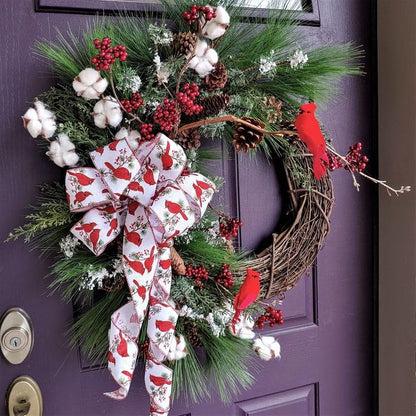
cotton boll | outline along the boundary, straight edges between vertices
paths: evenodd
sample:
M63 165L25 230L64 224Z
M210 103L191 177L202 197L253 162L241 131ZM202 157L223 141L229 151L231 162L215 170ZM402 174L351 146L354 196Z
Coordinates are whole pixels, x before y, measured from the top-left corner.
M269 347L271 345L275 342L275 338L271 336L261 336L260 338L263 344Z
M51 138L53 135L56 129L56 123L54 119L49 118L42 121L42 128L41 135L46 138Z
M270 349L264 344L260 338L256 338L254 342L253 347L254 351L258 354L260 358L266 361L270 360L272 357Z
M95 114L94 117L94 123L97 127L101 128L105 128L107 125L107 119L105 115L103 114Z
M23 116L22 115L23 120L29 122L27 121L34 120L38 120L38 115L35 109L33 108L29 108Z
M280 354L281 348L279 343L275 340L274 343L269 346L269 347L272 352L272 354L274 358L279 358L280 360Z
M78 74L78 75L74 80L72 85L78 96L82 96L85 100L98 99L100 95L104 92L108 85L108 81L104 78L102 78L99 72L92 68L86 68Z
M188 65L191 69L195 69L195 68L198 64L200 60L201 59L197 56L194 56L190 61L188 64Z
M56 140L60 145L62 151L65 152L74 151L75 149L75 145L72 143L67 135L63 133L60 133L57 138Z
M201 60L196 66L194 69L198 73L201 78L204 77L210 73L214 68L207 60Z
M79 160L79 156L73 151L74 152L69 152L63 155L63 160L66 166L72 167L76 165L77 164Z
M204 36L212 40L216 39L224 35L226 28L213 22L212 24L209 24L205 27L204 32Z
M92 68L87 68L83 70L78 74L78 77L81 83L87 85L92 85L98 81L101 77L100 72Z
M229 25L230 21L230 17L228 13L223 6L218 6L215 11L216 15L215 19L214 19L217 23L225 25Z
M209 48L204 55L205 59L206 59L210 62L209 63L213 65L217 63L218 61L218 55L216 51L214 49L210 48Z
M124 139L127 141L130 147L133 151L137 149L138 148L141 137L140 133L136 130L131 130L124 127L123 126L115 135L115 139L119 140Z
M202 40L198 40L197 44L195 48L194 53L197 56L203 56L207 49L208 49L208 45L206 41Z
M44 104L40 101L36 101L34 104L39 120L43 121L54 117L52 113L48 110L46 109Z
M60 167L64 167L65 166L65 162L64 162L62 153L60 147L60 145L58 141L52 141L50 144L48 152L46 152L46 154L54 163Z
M112 97L106 97L96 103L93 109L93 113L94 121L95 125L100 128L104 128L108 125L115 127L119 125L122 120L123 116L119 105L116 100Z
M184 338L183 335L179 335L172 338L168 354L167 353L167 358L168 360L173 361L181 359L185 357L188 353L186 346L186 343Z
M33 119L35 120L30 120L25 126L31 136L34 138L38 137L41 134L42 130L42 123L39 121L41 120Z

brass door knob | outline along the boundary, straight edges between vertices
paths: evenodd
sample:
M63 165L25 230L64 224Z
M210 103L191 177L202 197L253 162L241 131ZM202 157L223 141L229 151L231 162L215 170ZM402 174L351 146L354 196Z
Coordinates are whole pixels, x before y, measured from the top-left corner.
M42 416L43 412L43 402L40 389L37 383L29 376L19 376L10 385L6 395L6 406L10 416Z
M32 324L30 318L25 311L19 308L11 308L3 315L0 326L0 349L7 360L12 364L21 364L29 355L33 346L34 336Z

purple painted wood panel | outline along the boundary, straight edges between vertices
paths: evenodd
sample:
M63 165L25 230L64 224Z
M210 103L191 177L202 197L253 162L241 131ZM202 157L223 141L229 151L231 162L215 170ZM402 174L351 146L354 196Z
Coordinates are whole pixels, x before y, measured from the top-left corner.
M342 171L333 174L336 196L329 237L318 259L316 271L288 293L282 307L287 319L287 325L267 332L279 337L283 358L279 361L259 363L258 381L252 389L236 397L236 404L221 406L216 395L208 403L190 406L180 401L174 404L171 415L217 416L240 415L243 407L254 403L260 409L265 398L274 398L276 403L289 403L290 392L298 392L303 399L298 406L259 414L318 414L327 415L372 414L373 375L372 326L372 281L373 277L371 188L364 184L359 194L353 189L350 178ZM36 252L30 252L22 242L0 245L0 314L11 306L21 306L31 315L36 332L34 349L28 360L20 366L12 366L0 357L0 396L15 376L27 374L35 378L41 387L45 398L45 416L147 415L148 401L142 380L142 373L138 371L128 398L122 402L114 402L103 397L101 393L115 387L106 370L82 371L77 351L69 351L64 334L72 318L72 307L63 303L56 295L49 296L47 285L48 259L39 260ZM33 98L53 83L47 66L30 54L34 39L44 38L53 39L55 26L65 31L68 26L76 33L92 17L70 14L35 12L33 3L5 0L0 19L0 29L7 56L1 60L0 149L1 240L5 239L9 230L21 224L37 192L36 185L61 178L61 171L46 160L27 133L22 129L20 118ZM244 221L242 244L253 249L262 244L275 225L282 209L279 196L283 189L277 182L273 166L261 159L255 161L239 158L237 172L233 160L218 163L214 168L226 175L230 186L222 195L223 201L242 216ZM319 111L318 115L333 138L338 149L343 152L354 141L362 140L366 149L372 144L369 117L371 110L370 94L371 68L367 68L369 76L345 80L341 85L341 94L336 102ZM319 1L321 27L302 27L314 43L354 41L370 48L370 2L355 0Z

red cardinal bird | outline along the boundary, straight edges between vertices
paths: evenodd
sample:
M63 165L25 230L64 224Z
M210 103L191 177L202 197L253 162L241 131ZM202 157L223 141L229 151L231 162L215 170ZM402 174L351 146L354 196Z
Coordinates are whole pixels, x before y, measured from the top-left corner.
M155 326L160 330L163 332L165 332L171 329L175 329L175 325L170 321L166 321L156 320L155 322Z
M94 252L96 249L96 247L99 240L99 235L101 230L99 229L95 229L90 233L89 238L92 244Z
M199 187L205 190L210 189L214 190L214 187L211 185L203 181L201 181L197 180L196 182Z
M118 220L115 218L113 218L110 222L110 228L107 233L107 237L110 236L110 235L113 231L117 229L118 224Z
M124 167L120 167L116 168L110 163L109 162L105 162L106 167L111 170L113 175L118 179L126 180L130 180L131 178L131 174L128 169Z
M150 380L153 384L157 386L161 386L167 384L165 385L169 385L173 382L172 381L168 381L166 378L162 377L154 376L155 375L150 375Z
M232 329L235 334L235 324L238 322L241 312L257 299L257 297L260 291L259 273L251 269L247 269L247 274L245 279L239 291L235 297L234 302L235 315L232 320Z
M127 186L129 190L144 192L144 188L137 182L132 182Z
M155 246L153 246L150 253L149 257L145 260L144 265L148 272L150 272L151 269L154 261L154 254Z
M134 215L134 214L136 210L139 205L139 202L134 200L133 200L129 203L128 208L128 210L130 215Z
M112 142L108 145L108 147L111 151L115 151L117 148L117 146L119 142L117 140Z
M166 200L165 202L165 206L169 211L170 212L174 214L180 214L183 218L184 220L188 220L188 218L184 212L182 211L182 207L178 204L174 202Z
M195 191L197 197L200 203L201 206L202 204L201 198L203 191L202 193L202 189L199 187L194 183L193 182L193 187Z
M137 281L137 280L134 279L133 282L137 287L137 292L144 302L146 295L146 291L147 291L145 286L140 285Z
M108 357L108 361L114 364L115 366L116 362L115 358L112 352L110 351L109 350Z
M317 107L315 103L309 103L307 104L303 104L300 108L299 114L296 119L294 124L298 132L300 139L306 144L308 149L313 154L313 169L314 175L317 180L321 179L326 170L326 166L324 162L329 163L328 157L326 153L326 149L325 140L317 120L314 113Z
M143 274L145 270L145 269L142 262L141 261L137 261L129 260L124 254L123 257L132 269L136 272L140 274Z
M142 239L139 233L138 233L134 231L129 232L126 226L124 228L124 235L127 241L128 241L136 245L136 246L140 246L142 243Z
M74 229L80 231L82 231L81 230L86 232L89 233L92 231L97 224L94 222L90 222L92 223L82 224Z
M77 178L79 184L83 186L87 186L92 184L95 180L95 178L91 178L81 173L75 173L68 170L68 174Z
M130 378L130 380L133 376L133 374L125 370L123 370L122 373L123 374Z
M154 176L153 172L149 166L147 166L146 169L146 171L143 177L143 180L149 185L154 185L155 183Z
M120 356L124 357L128 357L127 342L123 337L122 335L122 331L120 329L119 334L120 338L120 342L117 346L117 352Z
M165 260L161 260L159 261L159 265L160 265L162 269L166 270L167 269L171 266L171 260L169 259Z
M170 148L170 144L168 140L166 148L166 152L162 154L161 159L164 171L165 170L170 170L173 164L173 160L171 156L169 154Z
M86 191L79 191L81 192L77 192L75 196L74 203L79 203L85 200L88 196L93 195L90 192Z

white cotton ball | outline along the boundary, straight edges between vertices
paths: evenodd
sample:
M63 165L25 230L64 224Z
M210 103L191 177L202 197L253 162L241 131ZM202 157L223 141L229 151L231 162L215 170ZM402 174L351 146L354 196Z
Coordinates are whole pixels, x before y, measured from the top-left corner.
M59 133L56 140L56 142L57 140L61 148L62 152L66 152L70 151L75 150L75 145L72 143L67 135L63 133Z
M243 327L238 331L237 336L242 339L252 339L254 338L256 334L250 329L246 327Z
M94 105L93 112L99 114L99 113L103 114L104 112L104 104L105 102L103 98L102 100L100 100Z
M272 336L260 336L262 343L269 347L275 342L275 338Z
M216 39L224 35L226 29L225 27L214 22L211 23L213 24L209 24L205 27L204 32L204 36L212 40Z
M46 138L48 138L52 137L55 132L56 128L56 123L54 119L49 118L42 121L42 128L41 135Z
M72 151L63 154L63 160L66 166L73 167L77 164L79 160L79 156L74 152L76 151Z
M50 144L48 152L46 152L46 154L54 163L60 167L64 167L65 165L59 142L57 141L52 141Z
M122 112L118 103L112 102L106 102L106 105L105 114L107 118L107 124L111 125L113 127L117 127L121 122L123 118L123 116Z
M218 6L215 11L216 15L215 19L214 19L217 23L225 25L229 25L230 21L230 17L228 13L223 6Z
M272 357L271 350L264 344L260 338L256 338L253 344L253 348L254 350L260 358L266 361L270 360Z
M128 139L128 135L129 136L127 128L123 127L114 135L115 139L120 140L124 139Z
M28 121L31 120L38 120L38 115L35 109L33 108L29 108L26 112L22 117L23 119Z
M203 56L208 48L208 45L206 41L202 40L198 40L197 44L195 48L194 53L197 56Z
M108 85L108 80L105 78L101 78L103 79L99 80L93 84L93 88L100 94L104 92Z
M26 128L31 136L34 138L38 137L41 134L42 130L42 123L37 119L32 119L34 120L30 120L26 125Z
M216 51L214 49L210 48L206 51L206 52L204 56L209 62L212 65L217 63L218 61L218 55Z
M94 123L97 127L101 128L105 128L107 125L107 119L104 114L95 114L94 117Z
M200 77L204 77L210 73L214 68L207 60L201 60L195 68L194 68L197 73L198 73Z
M47 110L46 109L44 104L40 101L35 101L34 104L37 114L38 117L41 121L50 117L51 113Z
M279 343L275 340L275 342L269 346L270 349L274 358L280 358L280 354L281 348Z
M86 85L92 85L98 81L101 77L100 72L92 68L87 68L83 70L77 75L80 81L80 82Z
M77 95L81 95L84 99L88 100L97 99L99 98L99 95L96 90L92 87L88 87L85 89L79 94Z
M195 69L195 68L198 64L200 62L200 58L198 56L194 56L190 61L188 64L188 65L191 69Z

